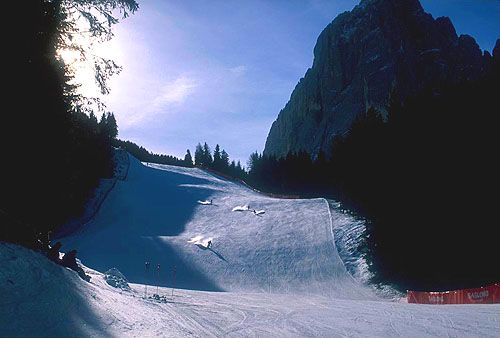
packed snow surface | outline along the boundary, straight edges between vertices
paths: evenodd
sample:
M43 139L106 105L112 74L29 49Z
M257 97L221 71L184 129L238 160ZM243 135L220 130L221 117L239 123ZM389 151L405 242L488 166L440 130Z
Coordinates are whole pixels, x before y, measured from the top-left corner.
M329 208L326 200L283 200L266 197L241 185L215 177L201 170L158 165L145 166L131 157L127 179L116 183L93 220L68 237L62 238L63 250L77 249L79 258L87 267L86 272L92 276L90 284L81 280L75 272L52 263L39 254L13 245L0 244L0 336L185 336L258 336L311 337L361 336L380 337L405 336L497 336L500 331L500 305L429 306L392 302L375 295L371 289L355 281L347 271L335 247L333 230L349 220L349 216ZM106 283L104 273L114 267L131 288L116 288ZM236 206L247 206L247 210L266 210L256 218L254 212L232 212ZM209 207L197 201L210 201L214 203Z
M127 180L118 181L92 222L71 236L61 239L64 248L74 248L78 250L78 257L88 266L103 272L114 266L132 283L157 283L161 286L172 286L171 269L176 268L176 287L189 290L264 292L319 294L348 299L376 299L372 292L356 283L346 269L338 254L333 241L330 211L324 199L283 200L266 197L243 186L214 176L198 169L149 164L145 166L131 157ZM233 210L267 210L260 218L252 212L230 212ZM145 261L151 262L151 271L145 271ZM213 204L208 207L198 202L211 200ZM160 264L159 276L155 269ZM209 239L213 246L207 248Z

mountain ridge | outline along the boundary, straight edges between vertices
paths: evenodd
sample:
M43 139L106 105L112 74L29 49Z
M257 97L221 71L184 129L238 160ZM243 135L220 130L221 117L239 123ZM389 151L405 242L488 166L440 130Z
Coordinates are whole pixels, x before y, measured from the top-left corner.
M280 112L272 126L266 141L264 154L284 157L290 152L306 151L314 155L322 151L328 154L331 142L335 136L345 134L358 115L373 106L384 113L391 96L396 95L401 101L425 88L437 90L445 85L478 78L488 66L491 55L487 52L483 53L472 36L458 35L449 17L434 18L424 10L418 0L364 0L349 12L338 15L321 33L314 48L314 59L312 67L307 70L294 89L287 104Z

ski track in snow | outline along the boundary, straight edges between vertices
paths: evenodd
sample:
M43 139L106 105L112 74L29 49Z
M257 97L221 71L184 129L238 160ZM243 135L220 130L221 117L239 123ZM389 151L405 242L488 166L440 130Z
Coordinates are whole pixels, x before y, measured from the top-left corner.
M117 182L94 219L75 235L61 239L63 250L77 249L79 257L92 277L91 283L84 282L72 271L56 265L33 252L13 245L0 243L0 336L100 336L237 337L334 337L359 336L382 337L470 336L495 337L500 331L500 305L469 305L435 306L391 302L376 295L372 289L357 282L348 272L337 251L334 238L334 229L349 221L349 217L330 207L324 199L302 200L280 200L261 195L237 183L227 181L200 170L151 164L147 167L131 157L127 180ZM101 273L115 266L130 280L131 291L112 288L105 281ZM258 217L252 212L232 212L234 207L248 205L251 210L266 210ZM164 302L145 297L143 282L147 284L148 296L158 291ZM150 270L145 272L144 261L151 262ZM213 204L209 207L200 202L211 200ZM210 239L213 247L206 247Z

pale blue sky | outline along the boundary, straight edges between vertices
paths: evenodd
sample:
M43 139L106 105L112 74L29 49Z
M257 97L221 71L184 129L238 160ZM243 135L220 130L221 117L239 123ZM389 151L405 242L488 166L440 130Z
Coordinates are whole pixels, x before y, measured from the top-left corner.
M217 142L227 151L232 159L241 160L244 165L252 151L262 151L271 125L288 100L295 85L312 63L314 46L319 33L340 13L353 8L359 2L351 0L272 0L266 1L182 0L141 0L138 13L116 26L114 39L104 51L124 67L123 72L110 81L112 93L104 100L117 117L120 138L130 140L153 151L183 157L187 148L194 150L196 143L207 141L213 148ZM423 0L422 5L435 16L450 16L458 32L473 35L483 49L491 50L500 33L500 0Z

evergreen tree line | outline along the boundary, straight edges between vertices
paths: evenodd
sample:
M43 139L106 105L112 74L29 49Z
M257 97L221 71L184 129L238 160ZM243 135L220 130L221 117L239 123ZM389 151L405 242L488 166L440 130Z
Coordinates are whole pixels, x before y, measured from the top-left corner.
M61 47L62 33L69 33L74 28L68 22L68 14L64 9L65 1L34 0L27 4L23 2L11 2L8 6L13 6L12 13L22 13L22 20L8 35L14 39L9 54L13 56L9 64L5 82L7 86L4 104L5 110L1 125L2 163L0 171L0 239L33 246L40 233L46 238L47 234L71 218L80 215L87 200L101 178L109 177L113 174L112 143L118 132L115 117L110 113L106 113L98 120L94 113L89 113L78 101L83 99L76 94L76 86L71 84L72 78L67 66L57 57L57 48ZM98 2L80 1L78 5L98 6Z
M185 167L197 167L209 170L228 176L232 178L244 180L246 177L246 172L239 161L231 161L227 152L217 144L213 152L208 144L205 142L203 146L200 143L195 147L194 159L191 152L188 148L183 159L171 155L157 154L147 150L147 149L132 142L115 139L113 143L115 147L119 147L125 150L142 162L146 162L153 163L171 165Z
M123 149L142 162L156 163L161 164L172 165L186 167L193 167L192 159L191 161L185 159L183 160L171 155L157 154L147 150L143 147L136 144L130 141L126 141L117 139L114 141L114 145Z
M500 85L500 62L498 52L491 64L491 68L481 80L444 88L440 94L425 90L402 103L394 92L385 117L372 108L357 120L347 134L333 140L331 152L319 155L313 159L306 153L289 154L285 159L255 153L250 156L248 180L250 184L265 191L284 194L299 194L310 197L325 196L337 199L369 220L365 242L371 269L375 273L374 282L390 282L402 289L439 290L479 286L500 281L498 244L495 197L498 188L498 128L495 122L499 111L498 92Z
M246 172L239 161L230 161L228 153L217 144L212 154L211 150L208 144L205 142L203 146L199 142L195 148L194 165L201 168L207 169L238 179L244 180L246 177ZM185 157L191 157L189 149Z

